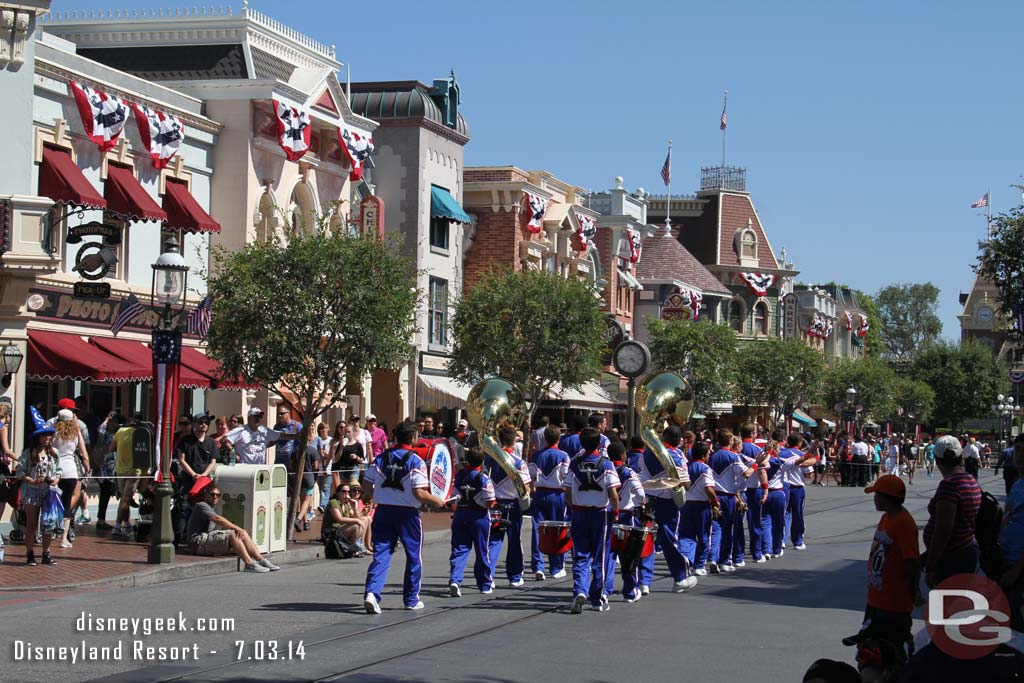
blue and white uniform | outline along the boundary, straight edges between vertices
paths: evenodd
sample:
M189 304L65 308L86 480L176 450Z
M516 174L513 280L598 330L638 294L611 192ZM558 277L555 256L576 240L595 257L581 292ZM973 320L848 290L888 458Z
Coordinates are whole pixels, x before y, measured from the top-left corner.
M567 518L567 511L564 486L570 460L568 454L556 447L549 447L534 453L527 467L535 487L532 503L532 531L531 558L532 572L545 572L544 558L539 548L539 522L546 521L564 522ZM550 571L557 574L564 569L565 554L549 556Z
M787 470L784 475L784 483L788 485L787 508L786 507L787 516L786 523L790 532L786 535L786 539L792 538L794 546L804 545L805 526L804 521L804 505L806 489L803 468L795 466ZM780 451L780 458L786 459L796 456L801 459L805 458L805 453L797 448L785 448Z
M492 533L489 542L489 557L490 567L495 570L506 535L508 536L508 547L505 564L506 575L511 584L521 582L524 569L524 556L521 535L523 520L523 513L519 506L518 495L513 481L498 463L489 456L485 459L483 470L492 480L498 507L501 508L503 518L509 522L505 533ZM531 479L527 464L520 458L514 455L514 450L509 447L506 451L513 460L515 468L519 471L525 484L529 484Z
M726 449L719 449L708 458L708 465L714 473L716 491L721 507L721 514L719 518L712 521L711 538L711 560L722 566L733 565L736 560L734 556L735 545L734 541L736 529L736 495L745 490L746 478L743 473L747 468L742 463L738 454ZM742 544L740 544L740 554L738 559L742 561ZM742 539L742 525L740 531Z
M779 455L771 458L769 462L769 494L767 502L767 510L771 520L772 554L778 555L782 554L785 521L786 499L784 489L784 481L789 471L795 468L802 455L787 457L782 457L785 449Z
M680 536L679 545L681 552L695 569L702 569L707 562L710 549L709 538L712 520L712 501L708 494L707 488L715 489L715 484L713 472L704 461L692 461L687 467L689 477L692 484L681 512Z
M640 526L639 521L634 514L635 509L644 504L646 495L637 473L625 464L618 464L616 470L621 486L619 490L619 514L614 523L622 525ZM623 579L623 596L628 599L634 599L638 598L639 574L639 562L630 567L620 560L620 569ZM609 542L607 553L606 565L608 569L606 577L605 594L610 596L614 591L613 553Z
M570 531L573 543L573 595L587 595L592 606L599 607L603 596L607 566L607 545L609 541L609 511L610 507L609 490L620 488L620 479L611 460L594 452L577 456L571 460L564 486L571 496L572 516Z
M377 505L371 525L374 555L367 572L365 592L373 594L379 603L396 542L400 539L406 555L403 595L405 607L413 607L418 603L422 574L421 547L423 532L419 511L420 504L411 491L417 488L428 489L428 479L426 464L414 451L398 447L376 457L366 472L364 480L373 484L373 498Z
M488 510L495 502L494 486L489 477L478 468L463 468L455 474L454 491L460 496L452 520L451 531L450 584L461 585L471 548L475 552L474 576L478 590L484 591L493 587L493 571L488 558L491 522Z
M759 560L765 555L770 555L770 518L764 513L761 501L764 493L761 487L760 470L756 469L746 480L745 498L747 505L747 520L749 532L749 551L754 561ZM748 439L744 439L741 450L741 457L746 467L753 467L757 458L762 455L763 450Z
M663 555L675 582L683 581L689 575L690 563L679 550L680 508L676 506L670 490L649 490L645 488L648 499L653 502L655 520L658 526L658 537L661 544ZM646 449L641 460L640 478L642 483L657 479L664 478L665 471L660 461L650 449ZM666 446L680 479L685 482L690 481L685 457L680 449ZM642 565L641 584L646 576ZM649 559L652 566L654 554Z

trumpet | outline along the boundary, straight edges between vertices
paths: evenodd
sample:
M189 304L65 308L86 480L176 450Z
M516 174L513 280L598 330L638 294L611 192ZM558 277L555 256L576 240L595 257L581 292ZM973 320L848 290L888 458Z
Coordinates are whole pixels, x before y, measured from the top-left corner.
M652 452L662 466L667 487L673 489L673 498L680 507L685 501L685 495L676 466L660 436L670 420L674 423L682 425L688 420L693 410L693 396L691 388L686 380L673 373L663 372L647 377L637 389L637 409L640 415L640 430L643 441Z
M466 401L467 420L478 433L481 445L487 455L494 459L513 481L519 498L519 506L523 511L530 507L530 496L520 471L515 466L514 460L499 444L496 437L500 424L507 422L517 425L522 424L526 414L526 405L521 390L510 381L500 378L492 378L478 383L470 392Z

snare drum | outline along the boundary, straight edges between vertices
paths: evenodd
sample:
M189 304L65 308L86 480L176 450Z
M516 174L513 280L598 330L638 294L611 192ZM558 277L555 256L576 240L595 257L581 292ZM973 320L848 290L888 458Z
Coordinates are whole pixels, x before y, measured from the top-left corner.
M655 527L641 527L619 524L614 524L612 528L611 547L612 551L625 557L634 558L647 558L654 552Z
M558 555L566 553L572 549L572 541L570 533L570 522L552 521L537 521L539 541L538 545L541 552L546 555Z

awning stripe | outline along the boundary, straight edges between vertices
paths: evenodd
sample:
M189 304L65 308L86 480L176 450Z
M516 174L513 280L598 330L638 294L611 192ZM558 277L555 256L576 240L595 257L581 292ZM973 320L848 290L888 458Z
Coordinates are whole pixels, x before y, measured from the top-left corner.
M446 376L437 376L418 374L417 378L418 382L417 393L417 407L437 409L446 408L463 408L469 393L472 387L458 382Z
M144 381L152 375L151 366L133 365L98 348L75 334L29 329L27 372L29 376L58 381L64 379L118 382L131 382Z
M817 423L815 420L799 409L794 409L792 415L793 419L808 427L816 427Z
M471 218L463 209L448 190L435 186L431 186L431 216L435 218L441 217L457 222L466 224L471 222Z

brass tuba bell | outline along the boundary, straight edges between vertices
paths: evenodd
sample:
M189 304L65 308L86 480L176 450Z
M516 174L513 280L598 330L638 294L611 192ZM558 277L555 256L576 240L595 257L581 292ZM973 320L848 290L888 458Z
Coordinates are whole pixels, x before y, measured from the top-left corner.
M492 378L480 382L473 387L466 400L467 420L478 433L482 449L504 470L514 483L519 499L520 508L526 510L530 505L530 497L525 483L520 472L515 466L514 459L502 448L497 439L498 430L501 424L507 422L517 426L521 425L526 415L526 405L521 390L510 381L500 378Z
M685 498L685 493L679 486L680 479L677 468L661 438L661 434L670 422L682 426L690 417L693 411L693 395L690 385L686 380L671 372L663 372L650 375L638 386L636 397L637 410L640 416L640 430L642 439L661 464L665 473L663 477L671 482L677 504L681 505Z

